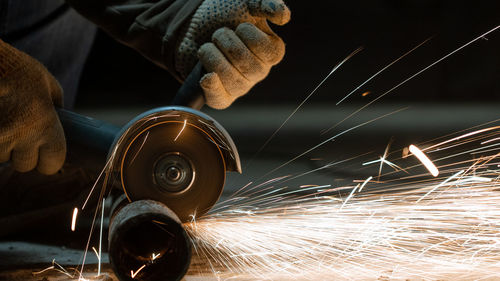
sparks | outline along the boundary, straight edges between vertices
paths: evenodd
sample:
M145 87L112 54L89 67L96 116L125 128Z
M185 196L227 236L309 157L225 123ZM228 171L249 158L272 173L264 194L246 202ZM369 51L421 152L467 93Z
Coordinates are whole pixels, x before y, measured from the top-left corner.
M359 192L363 191L362 190L369 181L373 179L373 177L371 176L367 178L361 185L358 191Z
M318 187L318 185L301 185L300 188L305 188L314 187Z
M410 145L409 147L409 151L418 158L421 163L422 161L422 163L431 174L432 176L436 177L439 175L439 171L432 161L417 147L414 145Z
M178 134L174 140L174 142L177 141L177 140L184 130L186 126L187 122L187 120L184 120L183 125L181 129Z
M37 275L52 270L56 271L65 275L68 277L73 278L73 276L63 267L55 261L55 259L52 260L52 265L42 270L36 272L32 272L33 275ZM84 280L82 281L86 281L88 280Z
M439 168L440 177L429 177L428 173L415 173L413 169L421 164L404 168L411 174L406 177L386 180L387 175L381 175L382 181L373 181L374 176L370 176L355 186L329 186L299 185L292 189L279 186L280 180L271 182L276 187L253 189L251 193L240 189L235 196L216 212L184 224L194 245L193 262L189 274L212 274L218 279L240 279L245 280L260 279L357 280L376 279L413 280L475 280L483 278L495 279L500 278L498 267L500 260L500 233L497 226L500 222L500 171L497 166L500 153L494 152L477 156L470 153L479 150L484 151L484 146L477 148L464 147L452 153L444 147L458 148L472 140L477 144L500 133L498 128L442 142L427 154L448 153L436 160L442 162L453 157L469 155L470 159L443 164ZM376 186L367 190L363 189L369 181ZM343 201L339 196L347 191L348 195ZM312 193L303 193L310 187ZM404 172L399 169L390 173ZM414 149L410 152L416 156Z
M136 275L142 270L146 267L146 265L142 265L138 270L134 272L135 271L131 270L131 275L132 279L135 279Z
M500 220L500 196L496 190L500 182L482 184L482 181L457 181L458 177L468 177L462 173L439 184L443 189L432 197L424 195L436 191L436 183L405 185L412 190L404 193L390 191L383 194L353 193L343 202L327 197L311 197L305 200L285 199L265 208L256 206L250 210L243 211L237 205L224 212L185 224L189 234L195 246L194 261L189 274L212 274L221 279L239 279L246 280L266 278L280 280L297 279L320 280L357 280L376 279L390 272L394 280L434 280L438 279L459 280L471 280L489 275L494 279L500 277L497 267L500 248L497 224ZM352 189L357 191L359 185ZM459 184L459 188L451 188Z
M351 192L341 206L340 209L343 209L344 207L349 201L356 191L358 187L360 187L359 183L358 185L353 188Z
M293 158L290 160L279 166L266 173L263 177L273 173L289 164L305 155L310 152L317 149L322 146L347 133L364 126L384 118L389 116L400 112L407 109L407 106L406 108L402 108L388 113L375 118L371 120L366 121L350 128L338 133L335 135L325 140L309 149Z
M497 141L500 141L500 137L498 137L496 138L485 141L484 141L480 144L484 144Z
M352 117L361 111L392 92L399 88L403 85L412 80L416 77L430 69L448 58L479 40L485 36L495 31L500 28L500 25L499 25L486 32L462 45L449 53L430 64L415 73L393 87L386 91L382 94L350 114L342 120L338 122L333 126L325 130L323 134L328 132Z
M338 105L341 103L355 92L373 79L393 65L423 45L431 39L433 38L431 37L428 38L407 52L384 67L362 83L343 98L335 104ZM371 92L367 91L362 95L363 97L369 94Z
M105 203L105 199L104 197L102 201L101 212L100 230L99 239L99 243L98 260L98 271L97 276L100 276L101 274L101 267L102 261L101 263L102 247L103 230L104 220ZM95 252L95 247L94 250Z
M424 165L435 178L429 180L428 174L413 173L404 178L384 180L380 169L377 182L372 175L356 186L304 185L296 190L277 185L298 176L287 176L249 188L244 187L206 216L198 218L193 214L191 222L184 224L193 243L195 256L203 262L193 262L192 270L213 274L219 279L242 277L249 279L275 279L285 280L293 278L348 280L357 279L414 279L433 280L437 279L464 280L484 278L499 278L500 234L497 227L500 223L500 196L497 191L500 184L499 163L487 163L498 158L498 154L488 158L478 154L479 160L450 163L436 167L426 155L432 155L436 163L459 156L491 152L483 147L443 156L439 159L431 154L467 143L453 143L473 136L475 141L480 139L477 135L498 129L498 126L470 133L430 146L426 146L425 153L412 144L409 149ZM468 42L405 79L338 123L328 131L447 58L499 28L498 26L473 40ZM345 130L315 146L266 174L272 173L319 147L346 133L397 112L395 111ZM257 155L307 100L350 56L334 68L261 147ZM395 173L406 171L386 159L386 152L379 161L392 167ZM368 182L384 185L384 194L375 188L360 192ZM132 279L145 268L146 264L135 271L131 270ZM174 140L178 139L185 128L187 119ZM110 171L111 156L103 171ZM349 195L344 201L339 197L349 190ZM340 161L326 165L311 172L332 166ZM160 255L152 253L152 262ZM73 232L76 218L75 212L72 227ZM405 168L411 173L414 166ZM465 162L473 165L464 168ZM85 263L86 251L81 268Z
M54 269L56 268L52 265L53 266L50 266L46 268L39 271L33 272L32 273L33 275L37 275L53 269Z
M98 260L99 262L101 258L100 259L100 255L95 247L92 247L92 249L94 252ZM98 276L100 275L99 273Z
M458 172L445 180L439 184L434 187L426 193L416 201L418 203L426 197L431 193L433 192L440 187L444 186L445 185L452 180L456 178L463 173L464 173L464 170L462 170Z
M71 231L73 231L74 232L76 228L76 222L78 213L78 209L76 206L73 211L71 227Z
M255 154L249 162L250 162L261 153L264 149L270 142L278 133L284 126L298 111L310 98L330 77L336 71L345 63L358 53L363 50L363 47L359 47L340 62L336 65L333 68L324 78L308 95L292 112L276 130L272 134L264 143Z
M150 133L149 130L143 138L143 140L139 148L135 153L132 159L129 164L130 167L132 165L139 154L140 150L141 151L149 136Z

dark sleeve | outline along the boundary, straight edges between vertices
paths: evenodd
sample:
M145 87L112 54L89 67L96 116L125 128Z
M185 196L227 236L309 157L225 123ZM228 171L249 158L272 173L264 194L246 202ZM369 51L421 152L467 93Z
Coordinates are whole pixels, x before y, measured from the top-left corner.
M96 24L117 40L126 45L131 47L156 64L166 69L175 76L179 81L179 74L175 71L174 64L174 53L180 30L184 22L190 18L202 1L203 0L66 0L71 6L88 19Z

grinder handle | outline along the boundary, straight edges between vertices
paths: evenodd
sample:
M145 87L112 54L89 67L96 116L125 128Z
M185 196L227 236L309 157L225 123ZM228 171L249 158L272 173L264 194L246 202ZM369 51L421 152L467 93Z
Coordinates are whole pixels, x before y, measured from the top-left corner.
M113 143L121 128L105 122L82 115L58 107L56 110L62 124L68 142L75 143L107 153ZM204 93L199 82L201 78L206 72L203 68L202 64L198 62L186 79L178 91L171 104L190 107L199 111L204 106L205 102Z
M76 143L86 147L96 149L102 152L107 153L115 138L121 128L113 125L93 118L78 114L68 110L60 108L55 108L64 130L67 141L71 143Z
M194 109L199 110L205 105L205 101L204 92L200 84L200 80L206 72L202 66L201 62L198 62L193 69L177 92L176 96L174 98L171 103L171 105L176 105L190 107Z

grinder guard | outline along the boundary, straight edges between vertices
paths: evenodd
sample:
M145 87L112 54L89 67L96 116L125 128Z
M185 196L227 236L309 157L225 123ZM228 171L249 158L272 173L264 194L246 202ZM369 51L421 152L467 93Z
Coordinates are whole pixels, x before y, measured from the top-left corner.
M238 152L234 143L229 135L222 126L209 116L201 112L190 108L178 106L168 106L150 110L136 117L123 127L115 139L108 155L109 166L112 170L113 179L118 181L130 201L153 198L168 205L179 217L183 221L189 220L194 209L196 216L204 214L214 205L222 192L227 171L236 171L241 173L241 165ZM182 134L188 134L188 138L183 139ZM190 179L191 167L193 173Z

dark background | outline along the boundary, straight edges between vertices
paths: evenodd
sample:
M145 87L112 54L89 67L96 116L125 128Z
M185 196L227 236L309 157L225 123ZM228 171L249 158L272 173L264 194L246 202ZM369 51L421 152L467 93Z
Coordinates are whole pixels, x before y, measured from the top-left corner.
M292 21L286 26L273 28L287 43L287 53L283 62L274 68L268 78L256 86L249 95L242 98L237 104L285 103L296 104L342 59L359 47L365 48L339 69L313 98L311 102L336 102L373 74L426 39L432 37L430 41L396 64L357 92L348 101L367 102L411 75L465 43L500 24L500 1L402 1L396 0L374 1L309 1L289 0L288 4L292 11ZM150 63L132 50L117 43L100 30L83 76L77 106L107 106L133 104L161 105L167 103L179 85L166 71ZM500 74L500 29L435 66L386 97L383 101L448 102L480 102L500 100L499 82ZM360 94L367 91L372 93L364 98Z

